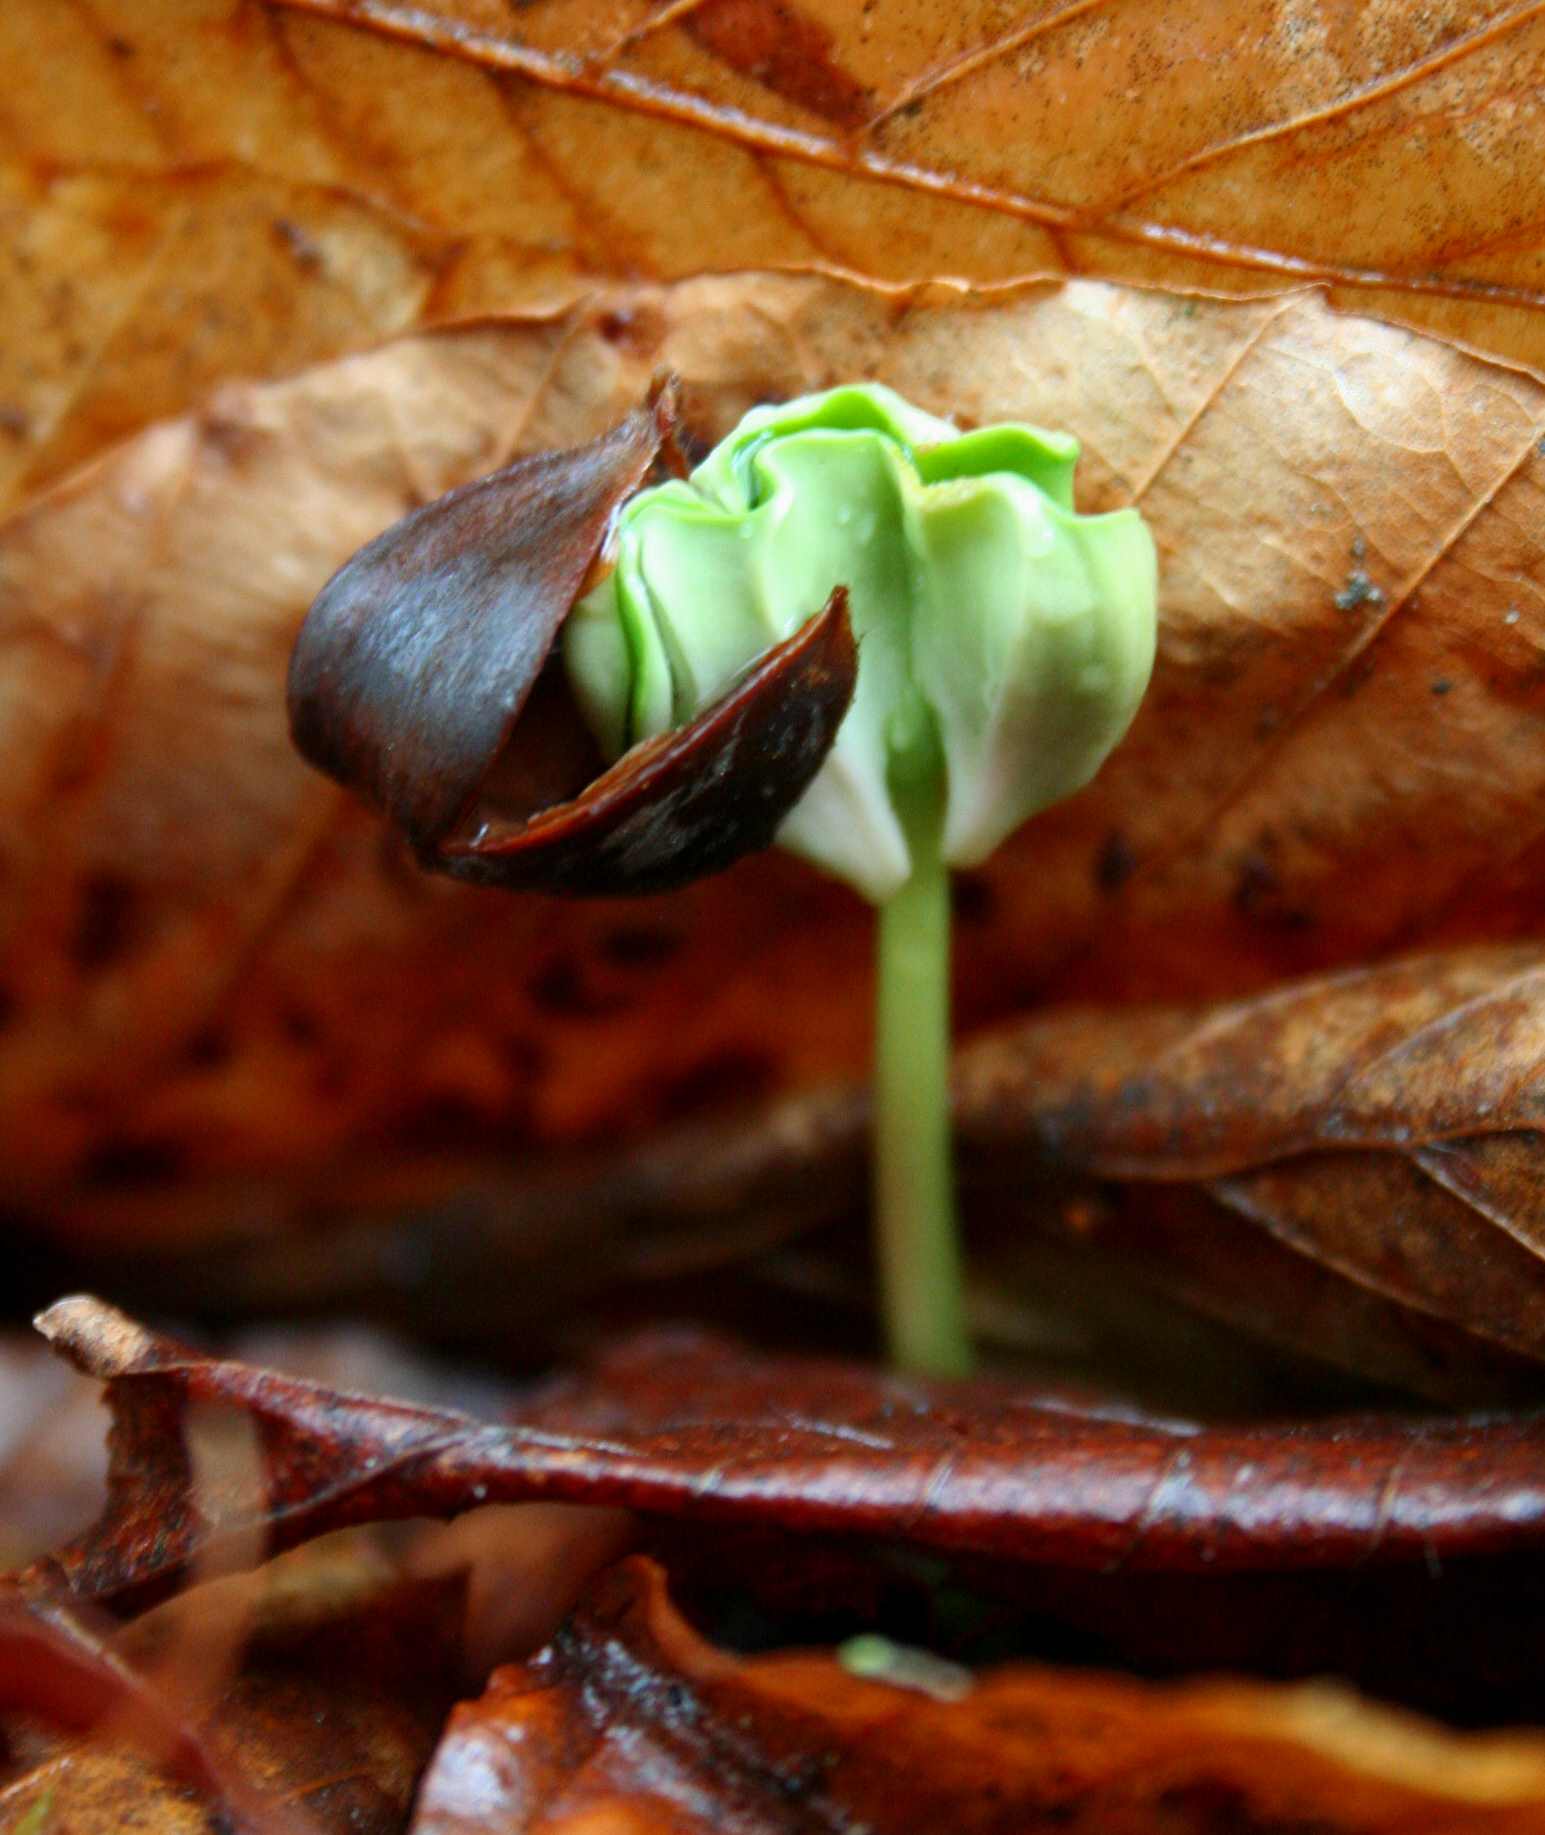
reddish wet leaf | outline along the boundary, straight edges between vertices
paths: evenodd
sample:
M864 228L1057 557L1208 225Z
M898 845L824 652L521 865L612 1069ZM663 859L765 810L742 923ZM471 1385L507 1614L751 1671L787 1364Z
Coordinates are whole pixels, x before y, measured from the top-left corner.
M530 1664L497 1672L482 1700L458 1708L425 1780L414 1835L577 1835L604 1827L618 1835L750 1835L864 1828L878 1835L1024 1835L1051 1829L1097 1835L1286 1835L1424 1835L1537 1830L1545 1813L1545 1744L1528 1736L1467 1741L1366 1706L1335 1688L1277 1689L1227 1682L1168 1687L1025 1668L972 1674L916 1652L892 1655L891 1681L862 1679L822 1652L736 1659L699 1639L672 1609L660 1571L637 1558L609 1571L556 1640Z
M342 1393L188 1351L86 1298L58 1303L40 1323L60 1352L105 1380L114 1417L110 1506L99 1524L40 1568L79 1596L127 1607L164 1592L193 1561L217 1559L261 1532L276 1550L344 1525L416 1515L454 1515L476 1503L542 1500L625 1506L661 1517L891 1539L948 1552L1093 1569L1248 1571L1408 1562L1534 1550L1545 1540L1545 1423L1528 1416L1418 1420L1373 1416L1300 1424L1203 1428L988 1382L936 1386L839 1363L758 1358L697 1336L645 1337L501 1423ZM262 1454L262 1491L213 1506L194 1491L181 1425L192 1406L234 1409L251 1422Z

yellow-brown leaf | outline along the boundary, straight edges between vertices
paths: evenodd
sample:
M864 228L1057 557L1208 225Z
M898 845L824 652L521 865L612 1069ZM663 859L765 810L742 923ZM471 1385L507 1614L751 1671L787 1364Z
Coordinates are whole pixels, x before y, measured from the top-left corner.
M890 281L956 276L978 283L1070 274L1249 294L1321 279L1335 304L1437 332L1504 359L1545 370L1545 163L1539 159L1545 16L1532 0L1474 0L1434 11L1387 0L1282 7L1254 0L1180 11L1157 0L1038 0L1024 5L760 0L553 0L512 13L500 0L381 1L365 10L348 0L11 0L0 17L0 67L27 72L0 107L0 199L8 337L0 361L0 494L25 493L153 416L181 412L224 378L279 374L422 323L572 296L587 276L673 278L757 265L823 266Z

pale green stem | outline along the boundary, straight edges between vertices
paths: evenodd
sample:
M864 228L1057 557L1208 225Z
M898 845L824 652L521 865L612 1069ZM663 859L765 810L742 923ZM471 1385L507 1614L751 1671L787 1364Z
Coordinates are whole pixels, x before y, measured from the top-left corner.
M911 843L914 870L908 882L879 909L876 954L874 1201L883 1308L891 1358L903 1370L935 1375L964 1375L970 1366L954 1188L949 1093L950 1045L950 872L941 857L942 771L934 771L920 784L894 787Z

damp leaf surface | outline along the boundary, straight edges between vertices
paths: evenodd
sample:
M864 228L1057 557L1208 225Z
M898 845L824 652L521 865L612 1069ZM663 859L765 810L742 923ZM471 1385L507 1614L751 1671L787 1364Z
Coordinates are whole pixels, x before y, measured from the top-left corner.
M920 1651L890 1651L890 1676L880 1681L824 1650L738 1658L698 1636L674 1607L660 1569L636 1557L601 1577L561 1635L528 1664L497 1671L483 1697L456 1710L428 1773L414 1825L416 1835L475 1835L494 1828L568 1835L603 1825L624 1835L704 1835L727 1826L751 1835L857 1824L883 1835L921 1835L944 1827L985 1835L1052 1829L1139 1835L1160 1825L1181 1835L1207 1835L1225 1804L1230 1826L1243 1832L1298 1826L1336 1835L1411 1835L1427 1826L1521 1834L1537 1824L1545 1798L1545 1750L1527 1733L1470 1742L1380 1710L1326 1684L1279 1690L1225 1679L1177 1687L1016 1667L973 1673Z

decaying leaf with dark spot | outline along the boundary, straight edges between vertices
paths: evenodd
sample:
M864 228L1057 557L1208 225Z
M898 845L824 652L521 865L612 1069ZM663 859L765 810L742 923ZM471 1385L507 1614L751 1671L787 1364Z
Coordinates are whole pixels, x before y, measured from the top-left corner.
M1467 1740L1369 1706L1327 1684L1283 1690L1227 1681L1170 1686L1014 1667L976 1675L917 1651L871 1647L863 1676L823 1652L794 1652L738 1659L699 1638L672 1608L660 1569L637 1557L604 1574L563 1632L529 1664L496 1672L483 1699L457 1709L427 1775L413 1827L416 1835L578 1835L605 1827L613 1835L787 1835L859 1829L882 1835L1028 1835L1054 1830L1083 1835L1287 1835L1462 1835L1533 1835L1545 1817L1545 1742L1526 1734Z
M288 697L294 741L310 761L393 816L425 865L473 882L516 888L613 896L674 889L766 846L829 752L856 683L857 656L840 584L819 616L764 656L712 706L678 731L635 747L606 772L553 664L534 722L521 721L620 505L640 488L674 431L676 393L668 382L610 432L578 448L535 454L418 509L371 542L333 576L304 620L290 664Z

